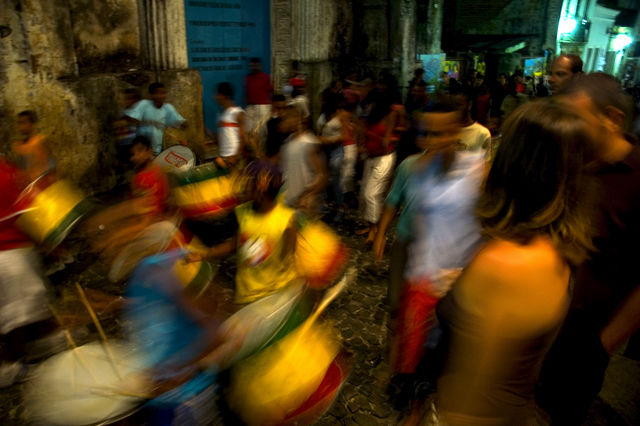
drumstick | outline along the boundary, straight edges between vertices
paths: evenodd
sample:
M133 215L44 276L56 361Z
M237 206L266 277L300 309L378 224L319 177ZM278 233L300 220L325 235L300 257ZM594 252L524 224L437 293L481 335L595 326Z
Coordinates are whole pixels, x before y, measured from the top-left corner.
M355 280L356 274L356 268L349 268L341 280L335 285L328 290L327 290L315 311L313 313L305 322L302 329L301 328L300 336L304 335L319 316L339 294L343 291L346 286Z
M116 364L114 355L108 342L108 339L101 325L97 316L91 306L86 296L84 291L80 285L76 281L76 287L79 294L82 302L85 306L89 313L100 335L103 342L103 345L107 353L109 360L113 367L118 379L122 380L122 378Z
M57 312L51 304L48 304L49 309L53 317L56 321L64 333L67 341L69 345L70 345L72 349L76 349L78 347L77 346L71 335L69 331L63 324Z
M48 306L50 311L52 315L63 331L67 340L68 344L72 347L72 352L80 364L89 374L93 380L97 382L97 381L91 370L88 367L76 349L78 348L76 343L73 339L69 331L63 324L57 312L54 308L50 303ZM72 388L75 393L76 386L75 377L75 370L74 368L72 379Z

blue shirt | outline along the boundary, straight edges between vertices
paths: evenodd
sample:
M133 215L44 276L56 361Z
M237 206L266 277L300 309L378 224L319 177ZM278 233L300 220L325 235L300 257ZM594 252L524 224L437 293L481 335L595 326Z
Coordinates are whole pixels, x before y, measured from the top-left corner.
M423 172L422 183L417 187L412 210L412 230L413 240L409 247L409 254L405 278L411 280L425 278L433 280L441 269L455 269L465 267L480 241L480 228L475 216L475 209L484 173L485 161L483 153L458 152L450 168L445 174L441 174L442 158L436 157Z
M418 192L418 188L422 181L424 173L414 170L413 166L418 159L422 157L425 153L424 152L406 158L397 168L395 177L390 191L385 201L385 204L401 210L396 229L396 238L402 242L407 242L411 240L413 232L412 227L412 217L415 199Z
M158 122L161 126L147 125L139 125L137 129L137 135L145 136L150 140L155 154L162 152L164 128L168 126L180 126L185 120L171 104L165 103L159 108L154 105L153 101L145 99L138 102L132 109L124 112L128 116L139 121L153 121Z

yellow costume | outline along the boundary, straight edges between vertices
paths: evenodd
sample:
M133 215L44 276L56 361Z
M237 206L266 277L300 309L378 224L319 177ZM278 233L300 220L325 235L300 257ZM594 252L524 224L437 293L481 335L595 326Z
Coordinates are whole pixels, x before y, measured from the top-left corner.
M245 304L274 293L284 287L299 276L296 270L293 253L285 253L284 232L291 226L294 219L295 211L279 203L269 212L262 214L253 211L251 203L245 203L235 209L239 228L238 270L236 276L236 302Z

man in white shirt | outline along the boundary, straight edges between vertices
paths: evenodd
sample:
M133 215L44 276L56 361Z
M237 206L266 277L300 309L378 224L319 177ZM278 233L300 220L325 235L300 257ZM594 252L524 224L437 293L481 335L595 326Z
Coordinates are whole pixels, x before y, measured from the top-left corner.
M289 206L303 211L313 216L318 212L319 207L320 195L325 188L328 180L328 174L326 164L321 153L321 144L318 138L307 129L302 111L295 107L290 107L286 110L283 126L284 130L292 134L281 148L281 166L284 177L284 203Z
M218 129L217 134L219 151L219 155L227 165L231 166L237 163L243 153L245 145L248 142L245 130L245 113L243 109L235 104L233 100L234 93L231 84L226 81L217 85L216 100L223 110L218 117L218 121L217 125ZM254 148L254 154L259 157L259 153Z
M469 94L464 92L459 93L454 95L455 101L459 107L461 118L460 142L466 150L473 151L477 151L482 150L486 151L489 149L491 140L491 132L485 127L472 119L470 114L471 108L471 102Z

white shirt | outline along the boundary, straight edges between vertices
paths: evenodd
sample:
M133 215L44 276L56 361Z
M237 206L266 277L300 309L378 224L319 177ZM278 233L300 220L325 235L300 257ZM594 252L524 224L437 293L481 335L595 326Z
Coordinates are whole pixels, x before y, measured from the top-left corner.
M471 151L486 150L489 148L491 137L491 133L487 128L476 122L475 122L469 126L463 127L460 132L460 142L464 145L466 149Z
M281 147L281 162L284 180L285 196L284 203L289 206L295 206L298 201L300 196L309 186L313 181L315 177L309 160L313 151L320 142L316 136L307 131L295 137L290 137L286 143Z
M244 112L242 108L237 106L233 106L226 109L218 118L218 143L221 157L227 157L239 154L240 146L240 132L238 120L238 115Z

